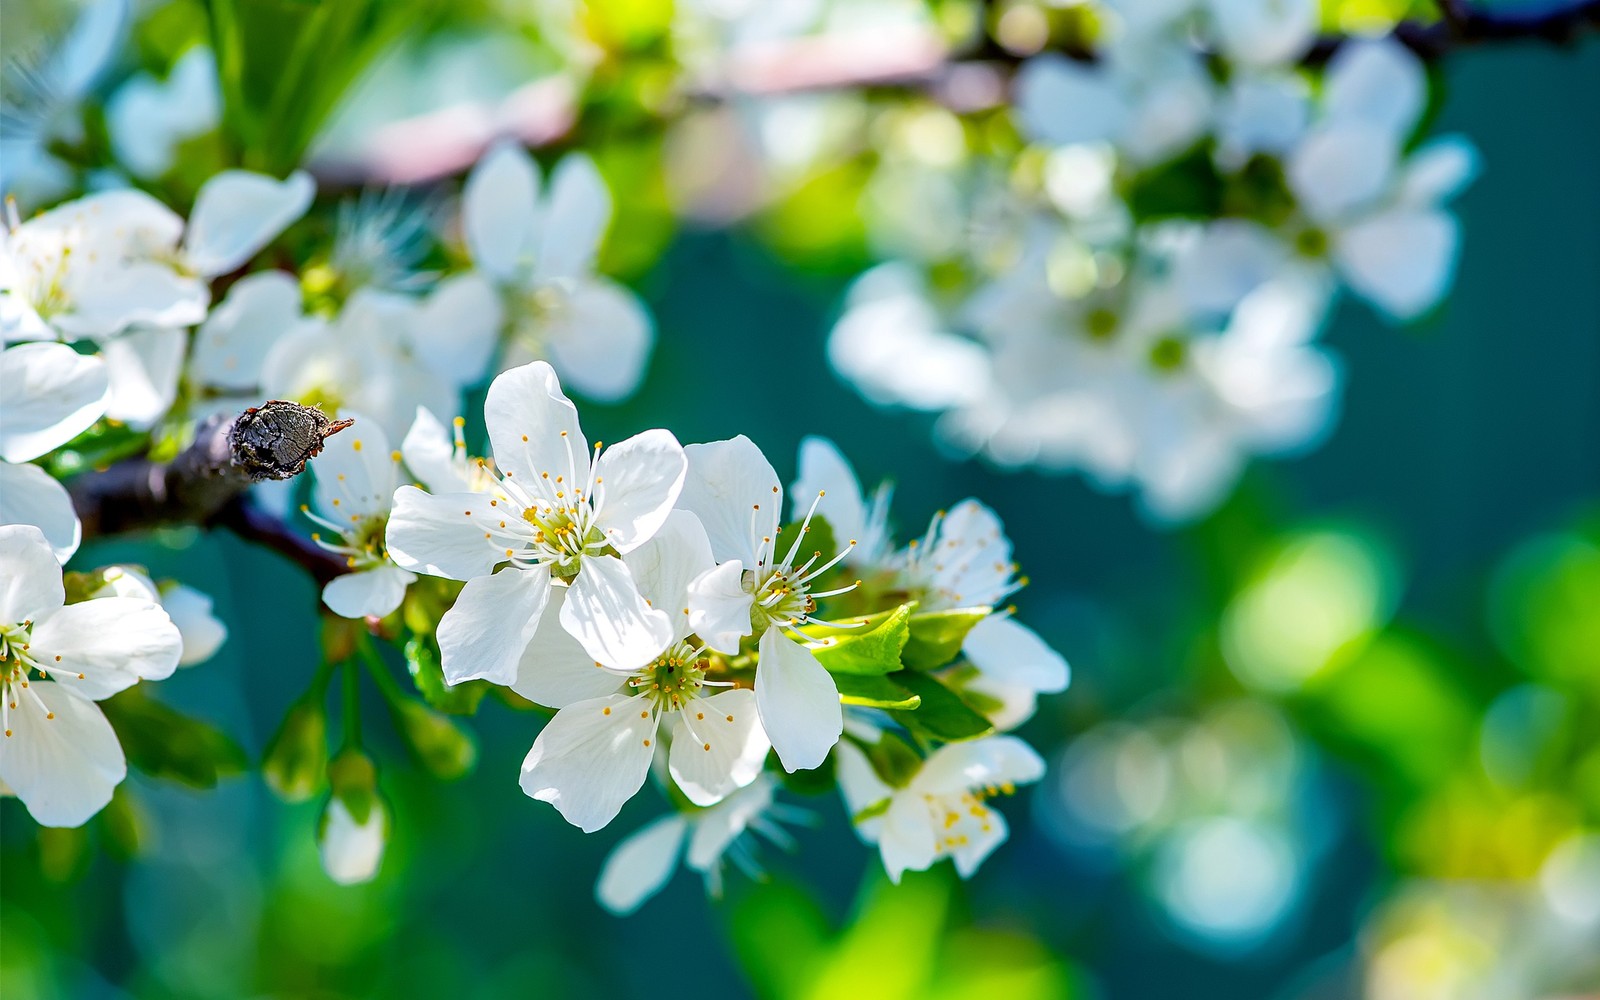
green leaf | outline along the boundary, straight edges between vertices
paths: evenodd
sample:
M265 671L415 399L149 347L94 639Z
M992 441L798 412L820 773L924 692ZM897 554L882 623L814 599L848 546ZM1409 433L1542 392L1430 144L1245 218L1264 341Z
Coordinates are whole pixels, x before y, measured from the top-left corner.
M909 637L902 655L905 668L917 670L931 670L945 666L956 659L966 636L974 626L992 612L992 608L986 606L914 613L909 620Z
M922 757L900 736L891 732L884 732L876 743L862 746L869 762L880 779L891 787L904 788L922 767Z
M912 694L904 688L883 676L878 675L837 674L835 680L844 704L883 709L914 710L920 705L920 696Z
M864 623L854 628L842 629L813 626L803 627L802 632L827 644L811 650L825 668L836 674L881 675L901 670L901 653L909 637L909 621L912 605L902 605L894 610L865 618L851 619Z
M116 732L129 764L151 776L175 781L197 788L214 788L220 777L244 772L249 760L242 748L218 728L183 714L154 700L140 687L133 687L99 704Z
M417 690L432 707L446 713L468 715L475 713L489 687L486 681L471 681L453 686L446 685L442 672L437 646L431 638L417 637L406 642L405 655L407 666Z
M936 678L928 674L912 671L904 671L891 677L893 681L921 698L920 706L914 711L891 710L889 714L913 733L945 742L968 740L992 734L994 730L992 724Z

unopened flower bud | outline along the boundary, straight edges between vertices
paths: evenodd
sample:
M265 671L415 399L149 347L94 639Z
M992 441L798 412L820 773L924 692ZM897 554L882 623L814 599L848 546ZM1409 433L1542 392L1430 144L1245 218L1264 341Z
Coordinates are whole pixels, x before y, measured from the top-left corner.
M328 770L327 722L321 703L311 699L302 699L293 706L269 745L262 766L263 779L279 797L288 802L304 802L322 790Z
M319 822L317 834L322 865L329 878L341 885L358 884L372 880L380 867L389 832L389 811L376 787L376 771L371 759L354 748L341 752L328 767L332 793Z
M443 780L452 780L467 774L476 763L476 746L467 732L445 715L414 699L408 699L394 704L396 726L407 741L421 764L433 775Z

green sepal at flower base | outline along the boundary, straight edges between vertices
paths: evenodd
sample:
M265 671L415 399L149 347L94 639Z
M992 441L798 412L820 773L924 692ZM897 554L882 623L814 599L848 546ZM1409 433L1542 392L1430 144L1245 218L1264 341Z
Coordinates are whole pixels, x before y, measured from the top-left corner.
M262 764L263 779L278 797L287 802L304 802L316 795L325 787L328 768L327 718L320 693L316 695L309 694L293 705L268 746Z
M406 642L404 650L407 667L417 691L431 707L448 714L473 715L491 686L485 681L471 681L452 686L445 683L436 642L432 637L417 636Z
M327 771L333 797L341 802L358 825L365 825L377 804L376 769L370 757L360 750L350 747L340 752L329 765Z

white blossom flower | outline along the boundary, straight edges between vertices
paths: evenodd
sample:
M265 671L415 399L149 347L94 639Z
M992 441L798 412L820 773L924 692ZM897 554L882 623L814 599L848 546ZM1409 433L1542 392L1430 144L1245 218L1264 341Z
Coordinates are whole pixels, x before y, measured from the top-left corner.
M1008 828L1003 816L985 803L998 793L1010 794L1016 785L1039 780L1044 775L1045 762L1025 743L1013 736L995 736L941 747L929 756L904 788L891 788L878 777L864 753L849 741L841 743L838 753L839 787L863 841L877 844L888 876L897 885L906 870L925 870L944 857L952 858L960 875L968 879L1007 836Z
M144 72L133 75L105 102L106 125L118 162L136 176L146 178L162 177L171 167L179 144L215 129L220 118L221 103L215 58L209 48L201 44L188 49L173 65L164 82Z
M56 449L93 425L104 414L110 389L105 362L98 357L82 355L61 344L19 344L0 352L0 389L5 395L4 417L0 421L0 524L31 524L40 529L63 564L76 551L81 537L81 526L64 487L43 470L25 463Z
M791 520L802 520L810 510L810 498L820 497L815 510L825 517L836 536L858 541L844 561L846 565L875 569L885 564L893 550L888 518L893 491L890 482L881 483L868 498L848 460L831 440L809 434L801 443L797 462L798 475L791 489Z
M113 190L90 195L8 227L0 253L0 332L6 340L108 338L135 324L163 327L186 327L203 321L210 299L205 280L237 269L308 208L315 190L310 175L298 171L283 181L242 170L226 170L203 184L188 222L148 194L133 190Z
M102 345L102 354L107 364L111 387L105 416L137 430L145 430L155 425L171 408L176 398L188 344L188 333L180 327L133 327Z
M462 225L475 266L494 281L504 295L511 336L508 359L513 363L548 358L566 382L593 399L615 402L631 394L641 379L654 337L650 317L635 295L622 286L593 272L594 260L612 213L611 197L593 164L585 155L569 155L553 171L548 192L541 196L539 168L519 145L500 143L491 148L468 176L462 199Z
M95 703L144 679L161 679L173 673L183 651L180 633L157 603L135 598L109 597L66 606L61 569L49 544L36 527L16 525L0 527L0 700L4 737L0 739L0 778L43 826L79 826L105 806L127 769L117 737Z
M429 409L419 406L401 447L402 458L411 475L428 491L434 493L491 491L497 481L488 464L473 460L467 451L464 434L465 419L455 417L449 432Z
M783 807L773 804L777 781L765 772L752 783L708 808L671 814L654 821L619 842L607 858L596 885L596 899L608 910L618 916L630 915L665 886L682 860L690 869L703 874L710 894L720 896L721 872L725 857L744 870L757 872L746 833L758 834L788 850L794 845L791 836L777 824Z
M346 618L385 617L399 607L415 574L394 564L385 547L385 530L400 476L401 452L391 450L383 429L359 413L341 410L338 416L356 421L352 430L329 439L311 469L315 478L315 512L301 508L312 520L335 534L336 540L325 539L319 532L311 537L321 548L344 558L349 571L325 584L322 595L324 604L336 614Z
M445 676L453 684L481 676L501 685L513 683L521 656L536 632L556 579L568 586L559 614L560 625L595 659L619 669L636 669L655 659L673 636L669 613L647 606L621 556L643 545L665 521L682 487L686 464L683 449L667 430L649 430L602 451L597 443L592 456L573 407L548 363L538 362L500 374L490 386L484 410L493 452L494 485L490 489L432 494L404 485L397 491L388 531L389 552L404 569L466 581L466 586L441 622L438 633Z
M202 406L236 409L246 405L262 384L267 359L275 343L305 322L300 283L287 272L268 270L247 275L232 285L221 302L212 309L195 334L187 366L187 375L202 396Z
M466 274L446 279L421 300L398 293L362 288L353 293L332 324L317 319L297 323L270 348L263 363L261 381L267 395L320 405L328 412L346 408L365 414L392 439L401 438L409 429L418 406L442 412L455 412L463 390L484 378L501 315L494 292L478 275ZM287 314L287 301L276 306L278 322ZM262 323L274 319L263 313Z
M818 600L853 588L813 593L811 586L821 575L849 556L855 540L830 559L802 552L806 529L802 528L785 554L776 550L783 498L777 475L755 444L742 435L729 440L686 447L689 469L680 504L701 519L719 565L698 577L689 587L689 624L710 648L730 654L738 652L741 637L755 635L759 646L755 690L762 724L785 768L790 771L819 767L842 732L842 712L836 683L811 650L815 642L796 630L807 623L831 624L814 618Z
M178 630L182 641L182 653L178 662L179 667L193 666L210 659L227 638L227 626L212 613L213 601L208 595L176 581L164 581L159 585L143 571L135 567L116 565L99 570L104 582L90 598L119 597L134 598L160 605Z
M1325 81L1321 119L1290 154L1285 174L1308 224L1296 237L1296 245L1307 257L1324 258L1354 292L1397 320L1418 317L1442 298L1452 278L1459 247L1459 225L1443 206L1469 184L1479 168L1475 147L1461 137L1434 138L1401 161L1404 147L1422 113L1426 94L1426 74L1415 56L1393 39L1357 41L1341 47L1331 63Z
M558 625L566 594L556 590L543 610L544 620L523 654L513 690L538 703L558 708L523 762L521 784L528 796L553 803L567 820L589 833L606 825L642 785L659 746L659 729L672 732L667 764L675 785L696 805L710 805L757 779L770 745L760 726L754 692L706 678L705 647L689 641L687 593L690 582L714 565L706 532L692 513L676 509L648 541L622 556L648 605L669 610L675 631L654 659L639 669L616 669L594 659Z

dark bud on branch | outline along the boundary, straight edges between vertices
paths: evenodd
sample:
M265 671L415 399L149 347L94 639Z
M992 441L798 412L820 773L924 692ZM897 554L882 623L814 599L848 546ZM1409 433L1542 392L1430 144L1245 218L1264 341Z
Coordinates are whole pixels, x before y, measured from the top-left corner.
M170 524L198 524L210 522L254 481L291 479L304 470L307 461L318 454L327 438L351 425L350 420L334 421L315 408L277 399L234 416L216 415L198 426L194 441L170 463L156 463L144 458L129 459L72 481L69 488L86 537L137 531Z

